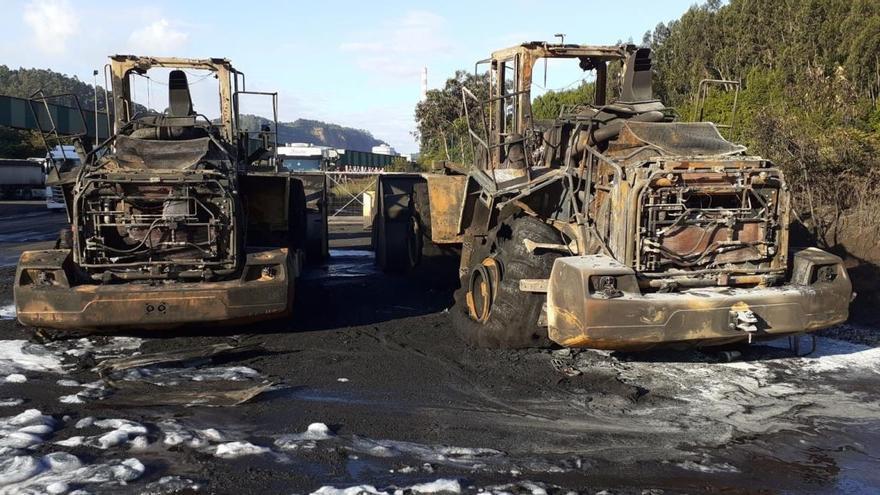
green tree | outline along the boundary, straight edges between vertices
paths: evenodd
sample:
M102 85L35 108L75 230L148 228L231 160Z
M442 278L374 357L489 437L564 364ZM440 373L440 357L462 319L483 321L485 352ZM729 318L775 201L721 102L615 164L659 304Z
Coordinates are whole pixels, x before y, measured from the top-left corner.
M27 98L39 90L43 91L47 96L51 95L70 94L75 95L83 109L93 109L95 101L94 94L94 87L81 81L75 76L69 76L46 69L29 69L21 68L16 70L10 69L4 65L0 65L0 94L23 98ZM98 105L99 111L103 111L105 107L103 88L98 86ZM74 106L72 99L68 97L67 101L59 101L59 103Z
M40 157L45 155L46 151L44 146L38 134L34 132L9 129L0 127L0 157L5 158L19 158Z
M415 111L416 130L413 134L420 141L420 161L427 164L440 159L462 163L472 163L474 155L468 130L468 124L461 89L466 88L481 101L488 99L489 80L487 74L477 75L464 71L457 71L453 77L448 79L442 88L428 91L425 100L417 104ZM469 101L468 108L471 118L471 127L481 131L479 105Z
M570 107L576 105L580 105L589 104L593 102L595 94L595 83L591 82L584 82L577 87L569 90L557 91L551 90L542 95L535 98L532 104L532 113L535 119L551 119L556 118L564 107Z

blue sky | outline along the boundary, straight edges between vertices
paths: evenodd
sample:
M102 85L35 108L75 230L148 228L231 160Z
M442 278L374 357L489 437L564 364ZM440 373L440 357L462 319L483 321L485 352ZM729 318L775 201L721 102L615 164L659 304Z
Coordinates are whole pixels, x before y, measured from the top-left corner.
M190 57L227 57L248 76L248 89L280 92L280 119L312 118L367 129L402 152L417 152L417 144L409 133L414 129L413 109L419 98L422 67L428 67L429 87L438 87L457 69L472 70L474 61L484 58L493 50L528 40L552 40L554 33L565 33L567 42L605 44L631 38L637 41L658 23L679 17L695 0L564 1L550 2L511 0L504 2L487 1L403 2L326 1L310 2L255 1L248 2L152 0L148 6L96 0L0 0L6 22L0 44L0 64L53 69L92 82L92 70L103 66L108 54L167 55Z

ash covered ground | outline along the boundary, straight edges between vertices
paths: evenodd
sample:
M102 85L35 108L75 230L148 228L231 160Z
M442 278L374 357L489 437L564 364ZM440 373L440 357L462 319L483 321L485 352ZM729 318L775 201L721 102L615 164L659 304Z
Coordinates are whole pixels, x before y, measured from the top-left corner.
M796 358L784 341L745 347L733 363L717 352L661 352L629 354L588 351L494 351L468 348L453 335L447 312L454 286L449 267L433 266L410 278L378 273L356 225L336 226L336 249L329 265L308 272L299 287L296 310L290 319L246 327L202 328L120 336L92 336L40 343L14 321L11 285L18 250L44 245L65 218L33 207L1 205L0 214L0 348L0 493L297 493L416 492L597 493L765 492L864 493L880 486L880 342L875 329L855 323L822 333L815 353ZM99 376L94 367L103 360L223 345L243 349L209 358L135 367ZM259 389L259 394L239 405L208 407L211 397L232 387Z

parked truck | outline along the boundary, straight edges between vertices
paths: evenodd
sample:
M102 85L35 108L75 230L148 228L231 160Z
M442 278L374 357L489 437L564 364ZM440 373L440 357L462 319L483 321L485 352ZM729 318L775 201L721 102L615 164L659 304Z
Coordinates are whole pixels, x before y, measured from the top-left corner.
M57 249L27 251L21 254L13 287L18 320L25 325L58 329L130 328L165 329L180 324L246 322L289 314L297 280L305 260L309 215L302 181L293 174L277 170L274 161L274 131L270 128L250 131L239 128L239 97L244 94L273 95L245 91L244 76L226 59L182 59L118 55L110 58L114 123L112 137L93 147L89 139L75 140L79 162L67 170L53 166L48 183L62 188L70 227L59 240ZM168 70L168 107L163 113L143 108L131 98L133 77L151 74ZM219 119L209 119L193 107L187 71L205 71L219 82ZM38 121L51 120L48 115L35 116Z
M329 230L327 214L328 204L328 180L326 175L327 165L335 155L335 151L324 147L301 143L289 143L277 148L274 163L275 170L280 173L289 173L297 177L303 184L307 212L306 219L306 236L307 242L305 248L309 261L315 263L325 260L329 255Z
M815 248L793 249L788 238L792 209L789 187L782 171L770 160L749 154L746 148L725 140L711 122L677 122L673 111L652 95L650 49L631 46L589 46L533 42L494 52L488 60L489 99L482 101L465 88L462 95L474 154L474 163L447 167L447 173L381 177L375 232L378 263L387 269L407 270L420 262L425 246L442 246L458 251L460 284L451 313L456 329L467 342L487 347L527 347L554 343L564 346L638 351L660 345L710 346L810 332L845 322L853 292L841 258ZM553 120L538 120L532 113L532 82L535 65L547 59L565 59L595 76L595 101L563 108ZM606 98L610 67L620 67L618 98Z
M0 199L16 199L29 200L39 195L43 187L45 178L42 163L27 159L0 159Z

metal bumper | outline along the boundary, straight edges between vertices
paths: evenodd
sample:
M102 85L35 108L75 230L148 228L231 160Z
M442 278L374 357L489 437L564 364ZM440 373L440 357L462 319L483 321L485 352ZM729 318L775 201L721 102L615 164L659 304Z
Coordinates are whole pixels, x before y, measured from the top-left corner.
M616 350L641 350L668 344L703 346L764 339L827 328L846 321L852 296L851 282L840 258L814 248L794 253L791 281L786 285L774 287L737 288L719 287L692 289L673 293L640 293L634 271L605 256L583 256L559 258L554 265L549 283L546 312L549 337L558 344L569 347L585 347ZM596 277L615 277L619 290L612 292L594 290ZM745 313L753 324L743 326L739 321Z
M248 255L242 275L239 279L214 282L161 283L154 285L136 283L71 285L73 267L67 250L25 251L21 256L16 274L14 293L18 321L24 325L62 329L98 329L105 328L162 329L189 323L241 323L271 318L285 314L293 298L294 281L299 272L299 261L283 248Z

